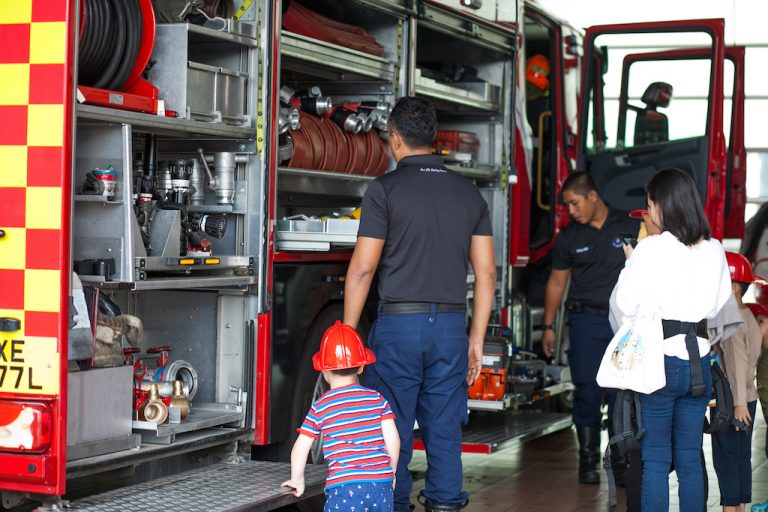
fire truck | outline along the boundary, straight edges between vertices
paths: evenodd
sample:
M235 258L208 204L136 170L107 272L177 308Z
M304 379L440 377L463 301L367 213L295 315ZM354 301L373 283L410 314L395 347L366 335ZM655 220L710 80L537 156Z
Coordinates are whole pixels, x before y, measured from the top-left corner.
M485 453L571 425L567 413L526 411L569 390L565 350L551 363L536 356L549 254L568 214L557 198L562 181L573 171L592 172L608 204L626 211L644 206L643 184L659 167L679 166L695 178L716 237L741 237L744 205L743 48L725 48L722 19L593 27L582 33L532 2L480 0L247 0L231 9L227 2L21 0L0 8L0 114L0 461L1 507L58 510L66 499L73 510L141 510L158 507L193 510L272 510L296 500L278 485L288 476L287 454L309 403L326 389L310 363L324 329L342 316L344 277L355 239L360 203L368 182L394 166L385 145L387 114L397 96L414 95L429 99L438 110L439 132L435 147L449 168L475 182L490 205L499 279L482 380L471 391L465 450ZM526 61L541 54L550 62L548 91L534 100L525 88ZM322 492L324 467L310 465L306 497ZM688 99L676 110L672 87ZM373 319L373 308L360 321L363 334ZM311 459L323 459L318 446Z

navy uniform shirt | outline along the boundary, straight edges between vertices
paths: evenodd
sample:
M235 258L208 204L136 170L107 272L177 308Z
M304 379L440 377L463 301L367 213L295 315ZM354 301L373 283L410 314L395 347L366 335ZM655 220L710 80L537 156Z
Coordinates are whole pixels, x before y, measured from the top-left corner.
M453 304L466 303L468 263L472 235L492 236L487 204L474 184L465 178L444 168L442 158L434 155L416 155L401 159L395 171L381 176L370 183L362 201L362 213L358 236L386 240L378 268L380 301L385 303L406 302L423 302Z
M607 218L601 229L571 221L558 235L553 252L552 269L557 270L571 270L571 287L569 293L569 302L579 302L584 305L596 308L608 308L610 295L625 264L622 235L624 233L637 237L640 224L638 220L629 218L627 212L609 209Z

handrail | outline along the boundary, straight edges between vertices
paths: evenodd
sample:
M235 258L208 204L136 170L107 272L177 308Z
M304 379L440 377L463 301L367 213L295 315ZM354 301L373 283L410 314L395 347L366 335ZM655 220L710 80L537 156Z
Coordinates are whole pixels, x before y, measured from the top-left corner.
M550 110L540 114L538 121L538 150L536 196L536 201L539 208L545 211L550 211L550 205L543 203L542 196L543 159L543 146L544 118L552 116L552 111Z

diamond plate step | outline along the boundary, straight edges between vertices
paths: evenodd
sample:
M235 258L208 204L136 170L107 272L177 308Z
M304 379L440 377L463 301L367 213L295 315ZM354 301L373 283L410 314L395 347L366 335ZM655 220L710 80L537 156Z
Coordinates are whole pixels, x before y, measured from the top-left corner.
M238 464L218 464L205 468L186 472L84 498L71 502L69 510L93 512L156 512L160 510L183 510L187 512L224 512L269 511L291 503L297 500L285 489L279 485L290 478L290 464L258 461L248 461ZM326 466L308 465L305 475L306 489L303 498L319 494L323 491L326 475Z

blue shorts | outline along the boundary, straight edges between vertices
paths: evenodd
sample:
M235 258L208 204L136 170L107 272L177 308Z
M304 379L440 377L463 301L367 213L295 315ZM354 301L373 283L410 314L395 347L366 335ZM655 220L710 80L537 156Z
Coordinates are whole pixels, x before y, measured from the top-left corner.
M348 483L325 490L326 500L323 512L393 512L393 491L391 482L360 482L358 483Z

